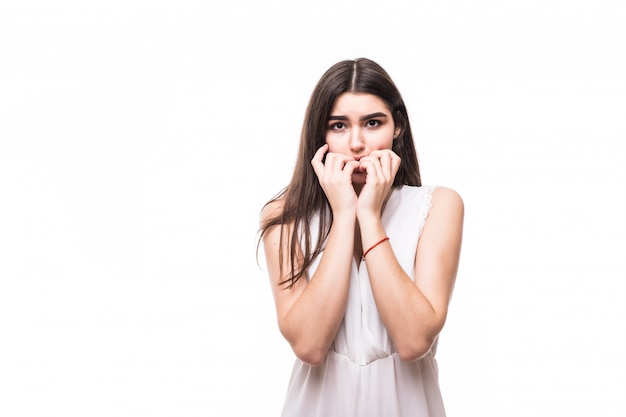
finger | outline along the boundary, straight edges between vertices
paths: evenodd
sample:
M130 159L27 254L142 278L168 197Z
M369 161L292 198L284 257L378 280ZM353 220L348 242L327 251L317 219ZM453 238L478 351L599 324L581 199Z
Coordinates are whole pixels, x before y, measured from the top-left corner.
M380 161L381 167L381 171L387 180L391 177L392 173L391 172L391 156L388 151L383 153L382 152L379 159Z
M359 162L355 160L350 160L352 161L347 161L344 166L342 171L346 176L350 176L360 167L360 163Z
M380 150L375 150L371 152L368 156L370 157L374 157L379 159L384 155L389 153L391 151L387 149L382 149Z
M326 167L330 167L333 172L338 172L343 170L345 166L348 162L354 161L354 159L348 155L337 153L332 153L328 152L326 159Z
M367 181L371 183L374 179L383 178L382 173L380 161L377 157L368 156L360 159L360 166L366 173L368 178Z
M328 149L328 145L326 144L317 150L311 162L314 170L318 177L323 176L324 168L324 164L322 161Z
M399 170L402 161L400 157L394 153L393 154L391 160L392 168L393 172L393 176L395 179L395 176Z
M395 176L399 168L400 157L390 149L379 150L373 151L370 155L378 158L380 162L381 166L381 171L385 176L387 180L395 178Z

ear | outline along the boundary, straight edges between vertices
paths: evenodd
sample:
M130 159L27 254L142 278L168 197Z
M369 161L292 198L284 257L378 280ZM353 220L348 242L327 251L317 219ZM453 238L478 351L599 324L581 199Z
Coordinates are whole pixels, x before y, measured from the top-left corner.
M396 126L394 130L393 140L394 138L394 140L398 138L400 134L402 129L398 126Z

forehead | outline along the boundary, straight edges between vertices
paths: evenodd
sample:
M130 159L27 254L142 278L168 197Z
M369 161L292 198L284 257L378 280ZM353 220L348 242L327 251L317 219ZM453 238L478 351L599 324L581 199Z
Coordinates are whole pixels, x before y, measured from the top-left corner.
M333 105L331 112L332 115L345 114L367 114L379 112L389 113L389 110L385 102L379 97L375 95L367 93L358 93L346 92L337 97Z

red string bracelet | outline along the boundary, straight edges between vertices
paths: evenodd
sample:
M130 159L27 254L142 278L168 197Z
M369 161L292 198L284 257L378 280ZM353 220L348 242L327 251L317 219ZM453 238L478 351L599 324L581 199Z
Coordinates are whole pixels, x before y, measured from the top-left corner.
M366 251L364 253L362 257L362 260L365 260L365 256L373 249L380 244L390 239L388 238L390 237L385 237L373 245Z

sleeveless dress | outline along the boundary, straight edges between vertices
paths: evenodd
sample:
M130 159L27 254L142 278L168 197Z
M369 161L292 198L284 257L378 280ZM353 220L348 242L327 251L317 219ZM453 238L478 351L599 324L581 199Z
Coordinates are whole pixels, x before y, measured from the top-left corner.
M288 386L282 416L287 417L405 417L444 417L445 413L438 382L438 371L435 356L437 340L423 358L416 361L406 362L401 360L380 318L374 300L365 261L360 261L359 268L353 258L346 312L337 334L326 357L320 365L313 367L296 359ZM403 186L393 190L381 217L383 225L394 253L405 272L413 279L414 272L413 268L418 241L429 211L434 187ZM316 244L318 219L315 215L310 228ZM313 276L321 257L321 253L308 271L308 279Z

